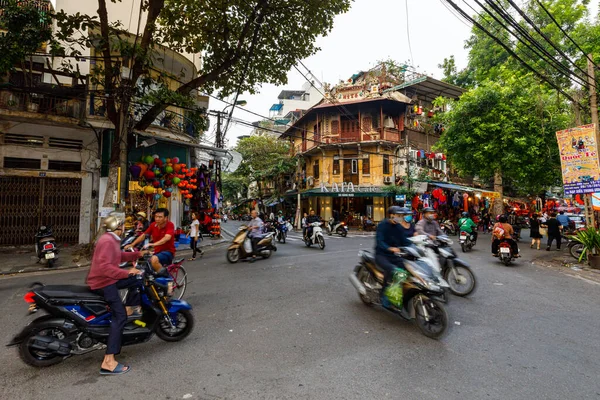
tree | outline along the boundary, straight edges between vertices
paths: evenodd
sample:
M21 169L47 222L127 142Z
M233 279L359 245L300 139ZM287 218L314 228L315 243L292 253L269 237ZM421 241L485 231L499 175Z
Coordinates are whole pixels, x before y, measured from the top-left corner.
M235 204L237 202L240 200L240 196L244 197L248 190L248 187L250 183L247 176L242 175L234 173L228 173L226 172L222 174L222 194L225 201L229 201Z
M554 132L565 128L570 121L571 116L568 109L568 104L555 93L534 82L533 78L529 77L528 85L523 85L523 79L514 78L500 82L487 81L466 93L450 107L449 111L439 116L447 129L436 146L447 153L449 162L462 174L477 176L483 180L495 179L495 190L503 194L503 183L519 194L536 194L546 187L560 183L560 160Z
M259 196L261 199L263 195L264 183L267 181L273 181L275 185L275 194L279 196L285 192L285 188L284 175L291 174L296 170L296 159L290 155L290 143L280 140L272 136L251 136L240 140L235 150L239 152L244 158L235 175L248 177L249 181L257 183Z
M121 24L112 22L108 14L105 0L98 0L98 16L57 14L59 32L53 49L55 55L77 56L82 46L95 47L101 50L102 58L93 73L107 95L107 115L115 127L110 164L110 172L104 206L110 205L112 192L116 187L116 169L123 161L128 134L134 129L145 130L170 104L185 105L193 102L189 97L197 90L210 93L218 89L221 96L248 91L254 94L262 83L287 84L287 72L299 60L316 53L315 39L331 31L335 15L348 11L351 0L290 0L285 2L270 0L143 0L142 7L148 17L139 37L132 43ZM202 68L195 76L177 76L182 83L176 90L170 90L166 85L150 80L149 71L158 59L157 46L164 46L179 52L202 55ZM136 107L141 116L133 126L131 118L131 105L153 85L161 88L152 105ZM130 79L121 79L121 66L131 67Z

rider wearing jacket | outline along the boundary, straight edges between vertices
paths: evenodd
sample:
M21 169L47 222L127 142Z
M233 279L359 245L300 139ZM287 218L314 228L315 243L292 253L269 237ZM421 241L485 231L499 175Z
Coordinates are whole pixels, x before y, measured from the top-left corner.
M320 222L321 220L320 216L316 215L315 211L311 209L310 214L306 220L307 224L307 237L310 239L312 236L313 232L313 228L311 224L316 222Z
M477 225L469 216L468 212L463 212L462 217L458 222L459 232L467 232L471 237L474 244L477 240Z
M435 210L432 208L424 208L423 211L423 217L416 225L416 230L419 235L425 235L434 241L436 237L444 235L444 233L441 229L438 223L434 218Z
M392 280L394 269L403 268L403 259L397 255L400 253L400 247L406 247L412 244L408 239L404 230L400 224L400 220L405 215L402 215L402 208L397 206L393 206L388 209L389 218L379 223L377 227L376 236L375 258L377 265L384 270L384 283L382 291L382 304L386 305L387 299L384 293L386 288Z

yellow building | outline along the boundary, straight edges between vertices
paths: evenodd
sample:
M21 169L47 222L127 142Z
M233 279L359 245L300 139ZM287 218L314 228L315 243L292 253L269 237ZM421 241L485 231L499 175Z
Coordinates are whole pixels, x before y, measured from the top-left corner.
M403 134L405 114L411 99L398 92L381 93L390 85L380 79L376 83L364 79L350 81L326 92L324 101L309 110L283 134L282 138L292 141L294 155L299 156L299 189L301 201L301 212L316 211L322 218L329 219L336 210L352 224L358 225L361 218L367 216L378 222L385 218L385 211L395 200L393 194L383 188L395 184L394 169L399 148L404 147Z

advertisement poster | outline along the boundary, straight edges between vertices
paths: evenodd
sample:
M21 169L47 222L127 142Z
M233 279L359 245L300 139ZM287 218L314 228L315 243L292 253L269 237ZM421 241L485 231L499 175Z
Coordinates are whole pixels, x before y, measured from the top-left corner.
M560 131L556 133L560 152L564 191L566 195L600 192L600 172L598 156L598 149L596 141L595 128L595 124L590 124Z

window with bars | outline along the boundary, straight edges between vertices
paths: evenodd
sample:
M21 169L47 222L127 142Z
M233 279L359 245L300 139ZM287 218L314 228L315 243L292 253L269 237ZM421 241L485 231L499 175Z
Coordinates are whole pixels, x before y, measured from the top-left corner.
M390 159L389 155L383 155L383 174L390 174Z
M340 126L339 121L335 120L331 122L331 132L334 136L335 135L339 134Z
M370 173L370 160L369 158L366 158L362 159L362 174L365 175L369 175Z
M340 173L340 161L339 159L337 160L333 160L333 175L339 175Z
M368 132L372 130L372 120L371 116L366 116L362 118L362 130Z

